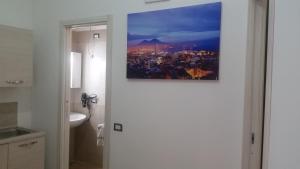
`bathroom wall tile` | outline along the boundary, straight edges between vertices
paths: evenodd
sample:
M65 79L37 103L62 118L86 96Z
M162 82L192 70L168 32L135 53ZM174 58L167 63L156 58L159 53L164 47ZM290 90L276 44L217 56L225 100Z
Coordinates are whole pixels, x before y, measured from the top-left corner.
M70 163L74 162L75 160L74 155L75 157L75 151L74 153L75 147L75 128L71 128L70 130L70 134L69 149L69 159Z
M17 126L17 104L16 102L13 102L9 103L0 103L0 128L10 127L15 126Z
M72 51L79 52L83 54L82 63L82 89L71 89L70 97L71 103L70 107L72 112L78 112L91 115L90 119L81 125L73 129L71 133L71 143L70 147L71 151L70 157L72 157L72 160L78 162L78 161L90 164L102 169L102 155L103 153L102 146L97 146L97 128L98 124L104 123L105 107L105 65L103 65L106 58L105 53L106 46L105 43L105 38L106 32L103 30L99 32L102 38L97 40L95 44L86 45L91 42L90 39L90 32L73 32L72 39L73 37ZM86 108L83 108L81 104L81 95L84 91L89 94L97 94L98 98L98 104L92 104L90 111ZM95 57L93 58L88 55L88 48L95 45L98 46L95 50Z

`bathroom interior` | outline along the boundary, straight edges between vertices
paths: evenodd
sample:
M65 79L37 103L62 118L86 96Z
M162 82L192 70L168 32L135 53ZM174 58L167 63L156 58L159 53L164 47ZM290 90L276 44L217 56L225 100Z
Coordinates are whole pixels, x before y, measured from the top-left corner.
M71 32L71 43L70 66L70 126L69 149L69 169L102 169L103 167L104 126L105 106L105 92L106 58L106 25L89 25L87 26L80 26L72 27Z

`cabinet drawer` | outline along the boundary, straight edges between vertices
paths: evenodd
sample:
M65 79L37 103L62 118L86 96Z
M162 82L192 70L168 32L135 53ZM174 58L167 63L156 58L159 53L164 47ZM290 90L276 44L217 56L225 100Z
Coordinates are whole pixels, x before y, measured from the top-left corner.
M8 169L44 169L44 142L45 142L44 138L35 138L37 139L32 139L20 142L13 143L9 144Z

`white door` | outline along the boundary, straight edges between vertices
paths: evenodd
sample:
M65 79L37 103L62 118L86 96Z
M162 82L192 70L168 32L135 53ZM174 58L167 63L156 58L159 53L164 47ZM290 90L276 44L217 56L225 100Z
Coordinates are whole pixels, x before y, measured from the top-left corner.
M44 147L45 142L44 138L35 138L37 139L32 139L14 143L9 144L8 168L9 169L44 169L44 164L45 152Z

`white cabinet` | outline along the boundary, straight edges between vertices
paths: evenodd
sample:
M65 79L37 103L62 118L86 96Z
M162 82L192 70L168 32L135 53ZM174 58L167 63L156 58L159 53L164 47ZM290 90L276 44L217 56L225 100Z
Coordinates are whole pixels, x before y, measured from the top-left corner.
M70 78L70 88L81 88L81 75L82 69L81 71L82 63L82 57L81 53L71 52L70 61Z
M39 137L41 138L37 138L23 141L9 144L8 163L8 169L44 169L44 141L45 143L44 137Z
M0 169L7 169L8 155L8 144L4 144L6 145L0 145Z
M16 142L0 145L0 169L44 169L45 147L44 149L45 143L45 138L43 137L38 137L40 138L35 138L22 141Z
M0 87L28 87L32 85L33 63L32 64L33 52L33 40L32 31L29 30L0 25Z

